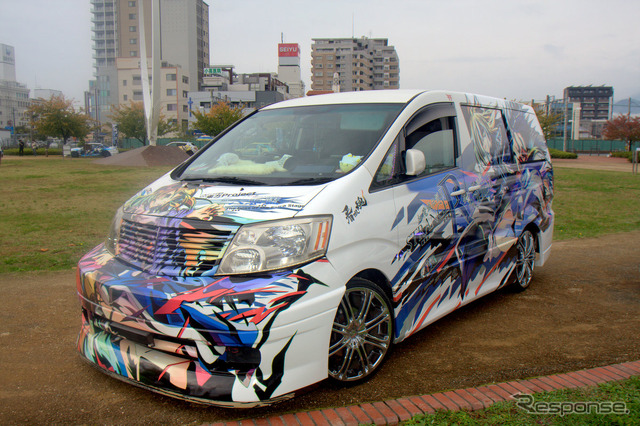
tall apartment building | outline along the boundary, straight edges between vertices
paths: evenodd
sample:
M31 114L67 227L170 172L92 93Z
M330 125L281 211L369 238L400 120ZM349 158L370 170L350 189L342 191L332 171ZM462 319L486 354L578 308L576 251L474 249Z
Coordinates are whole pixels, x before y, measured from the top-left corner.
M118 58L140 58L139 1L143 1L146 50L148 55L152 52L151 19L151 8L152 0L90 0L92 14L95 69L96 80L90 83L90 89L85 96L86 109L99 121L108 121L111 106L124 103L124 94L119 93L122 82L118 72L122 72L128 76L130 72L130 64L127 60L123 69L118 71ZM199 90L203 81L203 68L209 64L209 6L202 0L153 0L159 2L160 14L160 26L161 62L181 69L181 75L187 75L189 90ZM174 119L181 121L180 111L176 111Z
M338 73L341 92L368 90L399 89L399 59L394 46L389 46L387 38L321 38L313 39L312 50L312 80L311 89L321 91L332 91L334 73Z

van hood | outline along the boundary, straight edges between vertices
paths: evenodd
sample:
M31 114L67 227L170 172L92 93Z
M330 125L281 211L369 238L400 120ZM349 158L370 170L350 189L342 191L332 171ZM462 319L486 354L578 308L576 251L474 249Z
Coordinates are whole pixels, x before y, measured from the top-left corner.
M176 181L167 175L141 191L124 204L123 209L125 213L173 218L185 218L199 220L242 224L259 221L288 218L294 216L306 206L326 185L308 186L243 186L212 183L198 184Z

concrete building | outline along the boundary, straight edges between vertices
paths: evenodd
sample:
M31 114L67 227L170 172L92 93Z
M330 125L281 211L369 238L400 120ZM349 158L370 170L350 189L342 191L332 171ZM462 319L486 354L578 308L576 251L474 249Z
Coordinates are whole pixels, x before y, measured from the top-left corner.
M89 82L89 90L85 95L85 108L97 121L107 121L111 107L123 101L119 89L123 79L118 75L117 58L140 58L139 1L143 1L144 11L144 25L147 55L151 54L151 0L92 0L91 1L94 60L96 81ZM181 74L188 78L189 90L200 90L203 80L203 69L209 62L209 6L203 0L159 0L161 57L162 61L181 68Z
M394 46L389 46L388 39L384 38L319 38L313 39L312 50L312 79L311 90L316 91L332 91L334 73L338 73L341 92L368 90L399 89L399 59Z
M13 46L0 43L0 128L10 128L18 126L27 126L29 123L28 115L24 113L30 105L29 96L30 91L25 84L20 83L16 81L15 64L15 50Z
M188 92L190 109L202 112L207 112L216 103L223 101L237 107L241 107L247 112L290 98L288 85L278 79L275 73L257 73L239 74L233 73L233 65L213 65L205 70L203 90L195 92ZM195 117L190 114L190 120L195 122Z
M47 89L37 88L33 90L33 99L41 99L48 100L52 98L53 97L59 97L63 96L63 92L59 90L51 89Z
M160 96L161 116L186 130L188 126L189 106L188 108L189 77L180 66L171 64L163 61L160 76ZM132 101L137 102L143 102L142 81L139 58L117 58L118 82L119 104L128 104Z
M289 98L294 98L303 97L305 94L305 85L301 78L300 57L300 49L298 43L282 43L278 45L278 66L277 79L289 86Z
M590 86L571 86L564 89L565 99L567 100L571 119L571 135L573 139L601 139L605 122L612 118L613 108L613 97L614 91L612 86Z

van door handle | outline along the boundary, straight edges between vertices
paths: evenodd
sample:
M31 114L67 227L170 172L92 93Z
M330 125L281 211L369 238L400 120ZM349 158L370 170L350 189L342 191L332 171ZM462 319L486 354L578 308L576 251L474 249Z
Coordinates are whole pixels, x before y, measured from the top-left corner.
M465 189L460 189L460 190L452 192L450 195L453 196L457 196L465 194Z
M478 190L481 189L482 185L474 185L476 186L472 186L468 188L470 192L473 192Z

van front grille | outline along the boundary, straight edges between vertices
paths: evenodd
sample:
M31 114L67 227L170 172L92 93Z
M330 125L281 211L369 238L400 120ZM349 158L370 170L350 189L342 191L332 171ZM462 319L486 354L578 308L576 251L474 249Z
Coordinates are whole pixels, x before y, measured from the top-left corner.
M217 267L233 234L232 230L215 227L210 222L202 222L201 226L185 228L183 221L180 227L160 226L152 224L130 221L125 219L121 226L118 244L118 257L123 260L143 270L158 275L181 276L196 276L205 275Z

